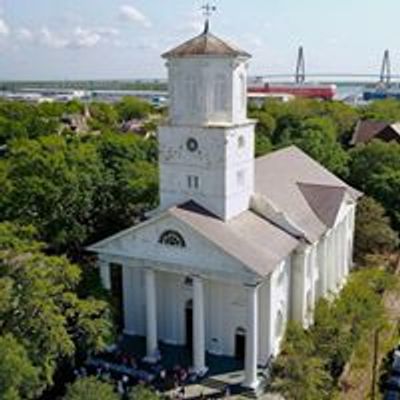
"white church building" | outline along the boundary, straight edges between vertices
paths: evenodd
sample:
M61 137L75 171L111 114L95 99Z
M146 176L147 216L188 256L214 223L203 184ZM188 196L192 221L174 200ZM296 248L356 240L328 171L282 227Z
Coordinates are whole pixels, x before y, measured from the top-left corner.
M190 344L193 352L193 367L200 375L207 370L205 353L244 358L244 384L253 389L258 385L257 369L268 364L278 353L288 320L295 320L307 328L313 322L313 309L318 299L338 292L345 282L352 264L353 240L356 204L360 194L293 145L255 160L255 121L247 118L247 72L250 55L213 35L207 27L202 34L164 54L169 75L170 107L168 120L159 129L160 205L146 221L89 247L97 255L102 279L106 288L112 289L112 266L120 265L124 333L145 336L148 360L157 358L159 342L177 345Z

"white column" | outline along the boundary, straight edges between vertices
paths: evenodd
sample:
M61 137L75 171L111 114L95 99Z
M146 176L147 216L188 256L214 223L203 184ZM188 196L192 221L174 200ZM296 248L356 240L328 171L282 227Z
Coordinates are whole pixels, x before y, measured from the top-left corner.
M258 348L258 290L257 286L246 286L247 296L247 326L246 337L245 360L245 373L244 386L255 390L259 384L257 374Z
M337 265L335 241L335 234L334 230L331 230L329 234L328 241L328 247L327 251L328 257L328 261L327 265L328 269L328 290L331 294L335 294L336 292L336 271Z
M344 267L343 282L345 282L349 273L349 262L348 251L349 253L348 244L349 244L348 237L348 217L346 216L343 223L343 257Z
M205 327L204 304L204 286L202 278L198 277L194 277L193 280L193 367L195 372L200 375L203 375L208 371L205 363Z
M325 234L321 239L318 249L318 263L320 276L319 279L319 284L318 299L322 297L326 297L328 293L328 271L329 267L328 256L328 240Z
M291 319L303 325L305 317L305 303L306 281L306 259L307 259L304 248L294 253L292 265L293 265L292 272L292 282L291 289L292 287L291 306Z
M102 260L98 260L97 263L99 268L100 276L104 289L111 290L111 275L110 266L108 262Z
M335 288L336 294L339 290L340 292L341 278L341 263L342 265L340 238L340 225L337 225L334 229L335 255L335 282L336 290Z
M145 274L146 309L146 348L147 350L145 360L149 362L156 362L159 358L158 350L157 321L156 296L156 292L155 275L154 271L150 269L146 269Z
M319 278L318 262L317 245L313 245L310 256L310 262L311 274L310 278L311 298L311 310L307 310L307 311L309 315L308 316L312 321L313 319L313 311L315 308L316 301L317 297L316 288L316 283ZM310 320L310 324L312 323Z

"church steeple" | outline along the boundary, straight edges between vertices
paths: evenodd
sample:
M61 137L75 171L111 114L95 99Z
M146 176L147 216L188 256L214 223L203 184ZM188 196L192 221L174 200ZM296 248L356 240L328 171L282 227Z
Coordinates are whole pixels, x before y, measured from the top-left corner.
M224 220L229 219L248 208L254 184L254 125L247 117L247 64L250 57L248 53L212 34L209 30L209 17L206 17L204 32L162 55L167 61L169 80L169 119L167 124L159 130L160 154L160 188L161 208L164 209L188 200L194 200ZM210 5L207 12L211 11Z

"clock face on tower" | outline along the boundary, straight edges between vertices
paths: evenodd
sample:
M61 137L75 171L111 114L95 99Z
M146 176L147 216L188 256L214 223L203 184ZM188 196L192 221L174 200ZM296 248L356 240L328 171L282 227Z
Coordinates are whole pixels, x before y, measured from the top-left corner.
M198 148L199 146L197 140L193 138L189 138L186 143L186 145L187 149L191 152L195 152Z

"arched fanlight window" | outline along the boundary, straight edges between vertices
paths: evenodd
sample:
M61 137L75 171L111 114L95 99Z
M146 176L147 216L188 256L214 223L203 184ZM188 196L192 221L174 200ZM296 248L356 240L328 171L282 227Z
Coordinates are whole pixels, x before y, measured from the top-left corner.
M159 243L162 244L173 247L186 247L186 244L184 239L181 234L175 231L170 230L163 232L159 239Z

